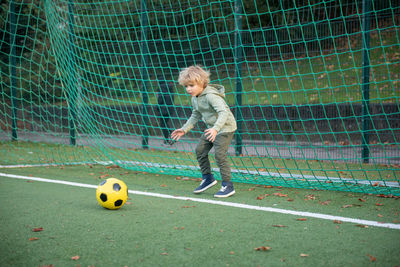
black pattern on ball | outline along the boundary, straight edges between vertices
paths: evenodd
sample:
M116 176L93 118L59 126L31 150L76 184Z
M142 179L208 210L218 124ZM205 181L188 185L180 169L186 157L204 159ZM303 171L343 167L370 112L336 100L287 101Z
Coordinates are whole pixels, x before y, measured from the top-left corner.
M100 195L100 199L104 202L108 201L107 200L107 195L103 193Z
M116 207L120 207L118 206L122 205L123 201L122 200L118 200L117 201L116 200L114 204Z
M120 192L121 187L118 183L114 183L113 185L113 189L118 192L119 190Z

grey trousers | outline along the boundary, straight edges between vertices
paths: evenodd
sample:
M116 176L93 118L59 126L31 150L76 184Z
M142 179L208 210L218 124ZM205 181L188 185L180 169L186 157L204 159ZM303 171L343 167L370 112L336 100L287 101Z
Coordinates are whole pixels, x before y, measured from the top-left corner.
M205 135L203 134L200 138L199 142L195 150L197 158L201 171L203 175L207 174L211 174L211 168L209 159L208 154L212 147L214 146L216 163L220 170L222 181L230 182L231 178L231 170L229 162L227 156L227 152L232 139L235 132L227 132L225 133L221 133L217 135L215 141L211 142L207 140Z

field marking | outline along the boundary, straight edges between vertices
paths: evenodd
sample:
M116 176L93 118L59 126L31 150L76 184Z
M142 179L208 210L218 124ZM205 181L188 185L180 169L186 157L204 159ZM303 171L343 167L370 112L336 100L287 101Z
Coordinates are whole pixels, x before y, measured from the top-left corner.
M239 208L255 210L278 213L298 216L315 218L334 221L335 220L344 222L348 222L356 224L372 226L400 230L400 224L387 223L383 223L375 221L366 220L353 218L330 215L317 213L298 211L267 207L258 206L238 203L214 200L189 197L174 196L165 194L146 192L132 190L128 190L129 193L139 195L162 198L197 202ZM72 182L61 180L53 180L44 178L16 175L4 173L0 173L0 176L11 178L37 181L51 183L68 185L72 186L88 188L92 188L96 189L98 185L94 185Z
M278 173L266 171L255 171L247 170L231 169L232 173L237 173L255 175L259 175L269 177L277 177L285 179L293 179L306 180L309 182L325 182L327 181L335 183L347 183L363 185L372 186L397 187L396 188L400 187L400 183L396 181L368 180L360 180L348 178L333 177L327 176L319 176L299 174ZM187 169L196 171L199 170L199 166L166 164L149 162L133 161L122 161L118 160L114 162L110 161L79 162L75 162L60 164L45 163L43 164L32 164L10 165L0 165L0 169L15 168L40 167L52 167L73 165L94 164L104 165L121 164L118 166L128 167L133 165L137 165L153 167L159 168L180 169ZM213 171L219 172L219 168L212 168Z

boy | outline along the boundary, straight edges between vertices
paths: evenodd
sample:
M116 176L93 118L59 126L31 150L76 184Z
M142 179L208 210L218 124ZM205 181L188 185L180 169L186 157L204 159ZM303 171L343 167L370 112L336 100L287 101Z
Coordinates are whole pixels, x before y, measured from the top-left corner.
M201 119L205 122L208 128L203 133L195 150L202 174L202 182L193 192L197 194L205 191L213 186L217 183L212 174L208 154L213 146L215 150L215 158L221 174L222 180L222 186L219 192L217 192L213 197L228 197L234 194L235 192L231 179L231 171L227 155L228 148L230 144L236 129L236 121L233 115L225 101L224 88L222 85L211 85L209 77L211 73L198 66L192 66L182 70L179 75L178 83L185 87L187 93L193 96L191 100L193 109L191 116L185 124L179 129L172 131L171 138L176 141L192 129L197 122Z

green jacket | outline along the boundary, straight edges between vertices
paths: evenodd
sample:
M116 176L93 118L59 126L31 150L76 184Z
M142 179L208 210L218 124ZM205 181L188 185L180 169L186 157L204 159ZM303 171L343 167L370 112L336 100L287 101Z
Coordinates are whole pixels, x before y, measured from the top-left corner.
M214 128L218 133L225 132L234 132L237 128L236 121L225 100L224 87L221 85L213 84L209 84L203 91L200 95L191 99L193 109L191 116L188 120L182 127L185 133L189 132L200 119L204 121L208 128Z

